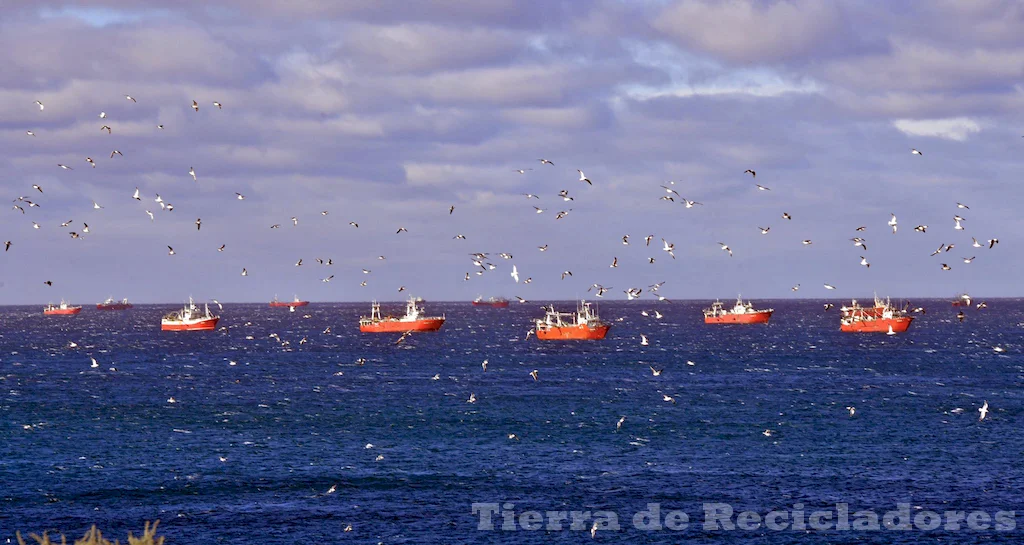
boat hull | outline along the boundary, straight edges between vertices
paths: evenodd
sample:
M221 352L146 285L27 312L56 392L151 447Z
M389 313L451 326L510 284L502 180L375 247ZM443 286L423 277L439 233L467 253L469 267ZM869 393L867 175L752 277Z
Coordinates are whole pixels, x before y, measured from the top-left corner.
M509 305L509 301L496 301L492 302L486 301L473 301L472 304L475 307L507 308Z
M385 333L396 332L401 333L409 331L436 331L440 329L445 322L445 318L428 318L408 321L394 320L382 320L370 323L360 323L360 332L377 333Z
M905 317L887 318L880 318L859 320L848 323L841 323L841 332L868 332L887 333L891 325L893 333L899 333L906 332L914 318L906 315Z
M206 331L215 329L220 318L218 317L207 319L187 322L169 321L165 320L161 322L161 330L166 331Z
M283 307L303 307L308 305L310 301L303 301L281 302L272 302L268 303L270 307L278 308Z
M727 314L716 316L705 316L705 324L755 324L768 323L773 311L761 311L752 313L738 314Z
M133 308L133 305L129 303L125 303L103 304L96 304L96 310L124 310L128 309Z
M553 326L536 329L536 336L538 340L599 340L604 339L610 329L610 325L600 325L595 327L591 327L586 325L579 325L577 326Z
M74 307L76 308L56 309L44 310L44 315L74 315L80 313L83 307Z

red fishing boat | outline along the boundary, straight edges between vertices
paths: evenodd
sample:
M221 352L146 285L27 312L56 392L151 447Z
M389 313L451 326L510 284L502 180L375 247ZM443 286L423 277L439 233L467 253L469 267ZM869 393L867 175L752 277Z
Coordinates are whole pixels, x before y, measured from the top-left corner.
M283 302L278 300L276 296L274 298L269 304L270 307L298 307L307 306L309 303L309 301L303 301L299 299L296 294L293 301L287 302Z
M956 298L952 302L952 306L957 307L970 307L972 304L972 299L970 295L966 293L956 295Z
M444 315L437 317L424 316L423 310L419 305L421 299L411 298L407 301L406 314L400 317L389 315L382 317L379 304L375 301L371 303L371 315L367 317L361 317L359 324L360 332L397 332L420 331L435 331L441 328L445 320Z
M876 295L874 301L874 305L869 307L863 307L854 299L849 307L845 305L840 308L841 317L845 318L855 314L859 316L871 316L878 317L882 315L886 309L885 302L880 300Z
M854 299L849 307L843 307L843 312L840 323L840 331L845 332L884 332L890 334L906 332L914 318L908 315L906 309L900 309L893 306L889 300L882 301L876 297L873 307L861 307Z
M705 324L745 324L768 323L774 309L754 309L752 303L748 302L744 303L739 297L736 303L732 309L725 309L722 303L717 300L713 303L711 307L703 311Z
M168 331L199 331L214 330L219 320L219 317L211 313L207 305L201 309L195 305L191 297L190 298L188 304L184 306L182 310L171 312L164 316L161 321L161 330Z
M508 308L509 304L509 301L502 297L497 298L493 297L485 300L480 296L471 302L474 307Z
M83 307L79 306L73 306L69 303L63 300L62 300L58 306L51 303L44 307L44 315L74 315L80 313Z
M581 300L578 304L575 312L564 313L556 311L553 305L547 307L545 318L535 320L535 332L538 340L599 340L604 338L612 325L601 320L596 311L591 309L591 304Z
M133 308L133 305L129 302L127 298L117 301L112 298L107 298L105 301L96 305L97 310L123 310Z

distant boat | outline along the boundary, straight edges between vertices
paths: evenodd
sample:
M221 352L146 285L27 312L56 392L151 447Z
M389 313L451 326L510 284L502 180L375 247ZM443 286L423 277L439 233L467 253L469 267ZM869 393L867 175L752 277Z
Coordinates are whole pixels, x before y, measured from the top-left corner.
M732 309L725 309L722 303L716 300L711 307L703 311L704 317L705 324L743 324L768 323L774 309L754 309L753 305L749 302L745 303L738 298L736 303Z
M419 304L421 299L411 297L407 302L406 315L399 317L389 316L381 316L380 306L375 300L371 305L371 316L360 318L359 325L361 332L395 332L422 331L435 331L440 329L445 321L445 316L435 317L425 316L422 308Z
M499 298L492 297L486 300L485 301L481 295L472 301L472 305L476 307L508 308L509 304L509 301L502 297L497 297Z
M299 299L296 295L293 301L287 302L283 302L278 300L276 296L274 298L269 304L270 307L296 307L307 306L309 303L309 301L303 301Z
M195 331L214 330L219 320L219 317L211 313L207 304L201 309L195 305L190 296L188 304L184 306L182 310L171 312L164 316L161 321L161 330L168 331Z
M966 307L970 307L972 304L972 299L970 295L966 293L962 293L957 295L955 299L952 302L952 306L957 307L963 306Z
M44 315L74 315L80 313L83 307L79 306L73 306L69 303L63 300L62 300L59 305L54 305L51 303L44 307Z
M557 312L552 305L546 308L545 318L535 320L535 332L538 340L603 340L612 325L601 320L596 311L592 310L591 304L581 300L578 304L576 312Z
M884 332L890 335L907 331L914 318L908 315L906 310L893 307L889 300L883 301L876 297L873 307L861 307L854 299L849 307L843 306L840 327L841 332Z
M97 310L123 310L133 308L133 305L129 302L127 298L117 301L112 298L107 298L105 301L96 305Z

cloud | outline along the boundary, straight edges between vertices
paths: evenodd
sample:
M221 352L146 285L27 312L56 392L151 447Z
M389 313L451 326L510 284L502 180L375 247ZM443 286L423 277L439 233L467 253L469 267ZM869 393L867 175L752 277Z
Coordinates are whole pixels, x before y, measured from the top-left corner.
M915 120L907 119L894 120L892 125L905 134L912 136L923 136L943 138L958 141L965 141L970 135L981 131L981 127L975 120L965 117L956 118Z
M748 0L732 0L717 2L702 0L681 0L668 6L660 12L652 23L653 27L681 46L698 50L729 62L741 64L782 61L811 53L815 49L825 46L842 28L842 16L835 3L810 0L781 0L766 2L756 2Z
M0 225L19 265L6 275L8 301L34 303L53 295L36 282L43 271L80 300L109 295L179 301L196 287L189 280L202 263L205 285L222 300L265 300L269 286L320 300L392 297L404 283L430 299L459 299L506 290L507 270L463 281L469 251L510 252L535 281L516 294L532 299L582 294L593 281L624 287L686 277L663 288L667 296L711 297L740 290L766 296L790 296L789 286L829 281L862 293L944 294L981 277L1002 293L1016 293L1016 251L942 275L918 268L934 247L928 237L875 237L871 271L915 271L866 277L850 256L850 225L884 230L890 211L909 222L942 225L955 191L971 191L971 230L993 237L1018 225L1012 199L1024 170L1005 149L1019 143L1024 106L1024 39L1016 31L1022 10L1012 2L889 4L861 1L587 2L512 1L246 1L157 3L153 0L34 2L11 0L0 30L0 163L11 199L44 186L39 208L0 215ZM626 233L674 241L679 259L647 264L644 248L620 245ZM335 257L335 283L321 284L317 270L292 266L299 257ZM705 204L691 209L660 198L667 180L685 197ZM72 241L61 221L89 222L90 236ZM176 209L148 220L157 192ZM923 139L924 161L907 154L909 138ZM52 268L54 252L75 259L75 269ZM772 192L759 192L744 171L750 167ZM717 240L730 242L738 256L723 259ZM358 288L364 266L375 270L369 288ZM754 264L774 274L751 276L741 264ZM595 185L580 184L576 168L584 169ZM243 265L258 282L238 282ZM129 198L136 185L144 194L141 204ZM564 188L576 199L566 203L556 193ZM186 259L168 258L168 242ZM813 250L798 244L803 237L816 240ZM611 256L619 257L620 269L608 270ZM400 220L411 232L394 235ZM132 260L119 260L130 243ZM566 267L577 277L559 280ZM186 174L194 165L199 183Z

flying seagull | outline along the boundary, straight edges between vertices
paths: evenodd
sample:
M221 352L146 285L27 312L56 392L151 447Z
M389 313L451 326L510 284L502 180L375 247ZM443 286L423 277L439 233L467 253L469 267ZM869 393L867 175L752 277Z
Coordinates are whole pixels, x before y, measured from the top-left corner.
M193 167L190 166L189 173L189 175L194 179L192 180L197 181L197 178Z
M589 185L592 185L592 183L585 175L582 170L577 169L580 175L579 181L585 182Z
M749 173L753 176L751 177L756 177L756 173L754 170L748 169L743 172L745 173Z
M912 154L919 155L923 155L923 153L916 149L912 148L911 151Z

